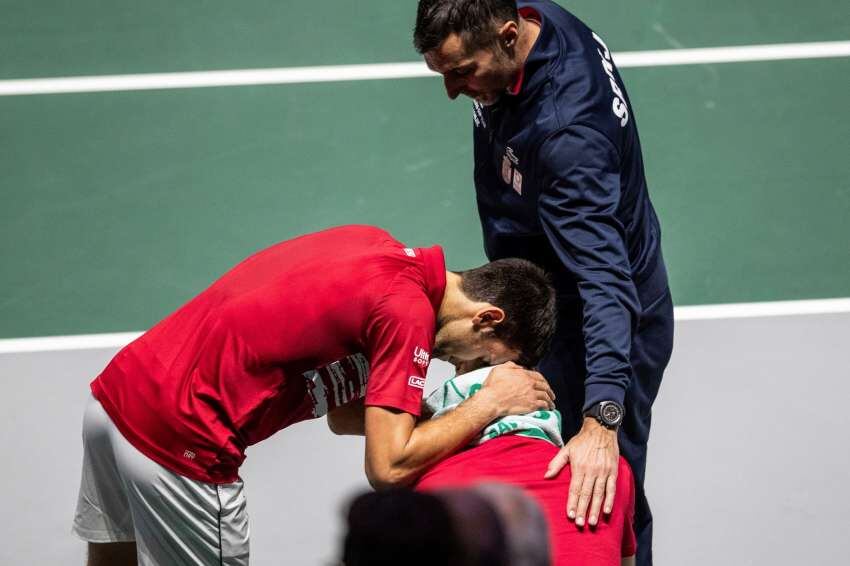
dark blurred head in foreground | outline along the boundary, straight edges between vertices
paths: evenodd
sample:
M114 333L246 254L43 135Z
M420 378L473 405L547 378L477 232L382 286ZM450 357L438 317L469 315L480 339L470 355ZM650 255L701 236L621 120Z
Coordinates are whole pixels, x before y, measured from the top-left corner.
M367 493L356 498L351 505L347 517L348 531L344 541L342 563L346 566L377 566L399 564L410 566L438 564L452 566L550 566L548 536L544 517L534 501L517 488L499 484L487 484L468 489L452 489L429 493L416 492L404 489Z

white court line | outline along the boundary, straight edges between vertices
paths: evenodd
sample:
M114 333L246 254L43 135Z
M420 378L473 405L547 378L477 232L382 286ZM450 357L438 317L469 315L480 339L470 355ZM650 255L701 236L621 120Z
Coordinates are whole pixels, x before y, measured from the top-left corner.
M36 352L119 348L124 346L141 335L143 332L125 332L121 333L90 334L4 339L0 339L0 354Z
M330 82L412 78L436 76L421 62L389 63L211 71L93 76L0 80L0 96L146 90ZM798 43L624 52L613 54L620 68L802 59L845 57L850 56L850 41L832 41L832 42Z
M850 57L850 41L834 41L828 42L776 44L721 47L628 52L614 54L616 64L621 68L723 63L769 61L822 58Z
M783 301L702 305L675 307L675 320L680 321L748 318L846 313L850 313L850 298Z
M676 321L711 320L823 314L850 313L850 298L744 303L684 306L674 308ZM119 348L124 346L142 334L141 332L118 333L0 339L0 354L35 352Z

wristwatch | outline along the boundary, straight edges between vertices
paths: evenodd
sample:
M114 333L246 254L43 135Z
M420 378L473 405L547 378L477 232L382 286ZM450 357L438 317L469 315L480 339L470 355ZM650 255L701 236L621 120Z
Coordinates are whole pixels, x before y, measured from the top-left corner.
M584 416L594 418L603 426L611 430L617 430L623 421L625 414L625 409L620 403L613 401L602 401L591 406L588 410L584 412Z

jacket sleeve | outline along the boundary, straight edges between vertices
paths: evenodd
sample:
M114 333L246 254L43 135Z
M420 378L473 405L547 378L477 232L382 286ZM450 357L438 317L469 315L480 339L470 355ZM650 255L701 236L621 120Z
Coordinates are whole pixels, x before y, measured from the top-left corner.
M543 142L537 155L537 165L542 181L538 210L542 227L558 258L575 277L583 307L582 327L586 352L585 409L603 400L614 400L622 403L632 375L630 356L632 334L637 326L640 306L632 276L623 226L615 215L621 199L619 154L607 137L591 127L575 125L560 131Z

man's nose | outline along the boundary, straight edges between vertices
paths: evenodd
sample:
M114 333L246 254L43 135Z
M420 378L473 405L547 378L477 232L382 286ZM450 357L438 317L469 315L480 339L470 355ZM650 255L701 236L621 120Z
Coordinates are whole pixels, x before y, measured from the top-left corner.
M444 76L444 86L448 97L452 100L456 99L459 95L461 91L460 86L457 81L450 78Z

